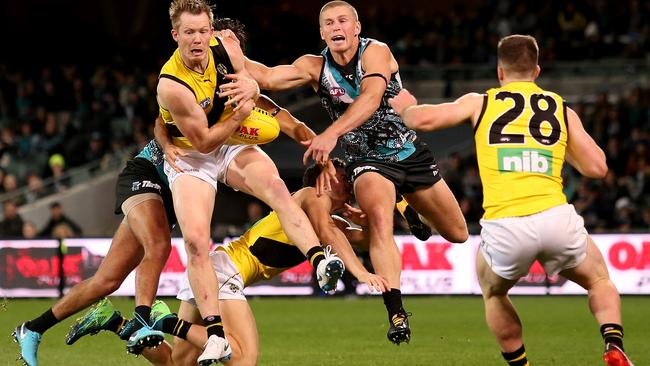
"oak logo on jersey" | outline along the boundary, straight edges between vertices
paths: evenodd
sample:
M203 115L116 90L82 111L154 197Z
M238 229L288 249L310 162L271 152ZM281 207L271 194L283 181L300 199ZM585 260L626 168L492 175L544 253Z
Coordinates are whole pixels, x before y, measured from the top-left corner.
M552 151L543 149L523 148L500 148L498 151L498 156L499 172L519 172L536 173L548 175L552 175L552 162L553 156Z
M204 109L208 108L211 102L211 98L209 97L207 97L199 102L199 105Z

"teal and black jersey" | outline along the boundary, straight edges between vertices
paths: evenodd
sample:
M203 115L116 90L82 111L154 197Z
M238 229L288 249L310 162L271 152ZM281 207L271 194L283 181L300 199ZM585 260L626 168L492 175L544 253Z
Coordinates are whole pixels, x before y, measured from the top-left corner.
M342 136L339 140L348 160L353 162L360 160L376 160L397 162L405 159L415 152L415 147L413 143L416 138L415 132L407 128L398 114L394 112L388 103L388 99L397 95L402 88L401 80L398 72L394 72L390 79L378 110L373 113L371 117L360 126ZM321 52L324 60L321 72L318 91L322 104L329 114L331 119L335 122L341 116L360 94L360 84L365 73L360 62L362 54L373 39L361 38L357 55L348 65L342 66L336 63L327 47Z
M166 175L164 172L164 154L160 146L154 138L134 157L146 159L151 162L157 170L158 174L165 185L169 185L169 183Z

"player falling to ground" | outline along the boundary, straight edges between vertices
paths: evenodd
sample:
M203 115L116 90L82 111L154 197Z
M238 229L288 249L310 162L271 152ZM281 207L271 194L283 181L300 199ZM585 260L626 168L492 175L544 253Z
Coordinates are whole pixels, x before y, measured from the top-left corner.
M354 183L356 201L369 218L370 256L374 269L389 281L391 289L383 294L389 321L388 340L397 344L409 341L411 334L400 291L401 257L393 236L393 211L398 193L446 239L460 244L468 239L466 223L456 200L441 176L433 156L426 145L418 139L414 131L407 128L399 116L389 107L387 100L397 94L401 88L398 65L388 47L379 41L359 37L361 26L355 8L343 1L332 1L322 7L319 18L321 37L327 45L321 55L304 55L291 64L271 68L247 59L246 68L264 89L281 90L309 84L319 95L333 122L326 130L308 142L308 149L304 156L305 163L311 156L318 164L324 164L339 139L349 162L348 173Z
M233 349L233 358L225 364L256 365L259 354L258 337L254 317L243 293L243 288L260 281L270 279L283 271L304 261L304 257L283 231L276 213L272 211L238 239L225 246L220 246L211 255L212 266L217 276L221 316L223 320L225 333ZM388 285L385 279L367 272L353 251L345 235L330 216L333 212L343 209L350 196L350 189L345 178L345 166L341 160L333 160L338 179L324 195L317 195L315 186L321 168L313 166L305 172L303 182L304 188L294 193L293 198L306 213L321 240L331 244L333 249L344 261L349 271L361 282L365 282L371 291L384 291ZM203 327L193 324L202 324L202 320L196 308L196 302L186 277L177 297L182 300L178 316L172 315L166 305L160 301L151 311L155 319L154 328L175 336L173 352L167 344L155 349L148 349L143 354L155 365L195 365L207 338ZM104 300L95 307L105 313L111 313L115 317L120 317L108 300Z
M528 365L522 334L522 324L507 293L528 270L534 261L539 260L548 275L560 274L588 290L590 309L597 321L605 344L604 361L610 366L632 366L624 352L619 293L609 278L604 259L585 229L583 220L564 197L561 170L565 161L589 178L603 178L608 170L603 152L586 132L579 117L558 94L541 89L535 82L540 72L537 41L531 36L513 35L503 38L498 45L498 75L500 87L488 90L485 94L469 93L450 103L418 106L414 97L405 90L389 102L409 127L423 131L431 131L470 121L474 129L477 157L484 195L480 253L477 257L477 272L483 294L487 324L499 343L504 359L511 365Z

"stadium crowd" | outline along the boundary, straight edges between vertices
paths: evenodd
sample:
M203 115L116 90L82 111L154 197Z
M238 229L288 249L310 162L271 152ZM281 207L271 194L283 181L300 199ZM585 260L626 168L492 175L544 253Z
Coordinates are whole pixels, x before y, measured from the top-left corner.
M11 193L24 186L29 186L29 193L12 197L16 206L34 201L48 194L65 190L72 184L65 173L71 168L90 163L106 164L124 161L145 144L152 135L153 120L158 110L154 95L158 66L117 56L109 66L60 64L35 68L0 64L0 193ZM538 4L500 0L456 4L444 13L416 12L386 8L384 3L360 8L365 35L388 41L402 65L495 63L494 49L499 38L509 33L530 33L540 40L542 63L603 58L647 59L650 48L650 23L642 20L650 18L650 3L639 1L591 1L560 3L548 1ZM599 181L588 180L567 169L565 176L567 196L585 218L587 228L592 231L615 231L646 230L650 228L650 154L649 150L650 88L632 87L622 96L597 95L595 103L584 101L573 106L581 117L587 129L606 152L610 171L606 179ZM454 154L448 157L441 157L444 175L459 201L468 221L475 233L481 213L481 186L473 156ZM275 42L267 47L255 47L255 40L283 38L274 22L249 22L251 56L269 63L291 62L293 56L306 50L317 51L314 34L298 31L296 42ZM307 21L292 13L289 2L276 7L277 16L263 18L299 24ZM268 5L252 5L250 16L269 11ZM45 179L53 184L43 185Z

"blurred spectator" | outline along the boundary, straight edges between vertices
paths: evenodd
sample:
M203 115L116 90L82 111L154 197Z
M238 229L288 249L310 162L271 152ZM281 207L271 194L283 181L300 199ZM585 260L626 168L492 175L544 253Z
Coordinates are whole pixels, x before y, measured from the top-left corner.
M74 237L78 236L72 228L71 226L66 223L61 223L52 228L52 232L50 237L54 239L62 239Z
M39 199L47 195L48 193L43 185L43 181L36 173L32 172L27 177L27 182L28 192L24 194L26 203L34 202Z
M58 238L56 230L61 230L60 234L69 230L74 236L78 236L82 234L82 230L74 221L67 217L64 213L63 208L60 203L55 202L50 205L51 215L50 219L45 227L41 231L40 236L47 237L53 237ZM60 228L58 227L65 224L66 228ZM70 234L65 237L71 236Z
M23 224L22 233L22 237L25 239L35 239L38 235L38 231L34 223L30 221L25 221Z
M70 186L69 178L66 175L64 171L65 167L65 161L64 157L60 154L55 154L50 157L48 161L48 165L50 169L50 175L53 179L54 190L57 192L62 192L68 189Z
M21 238L23 235L23 220L18 213L16 202L12 200L8 200L3 203L3 219L0 223L0 238Z

